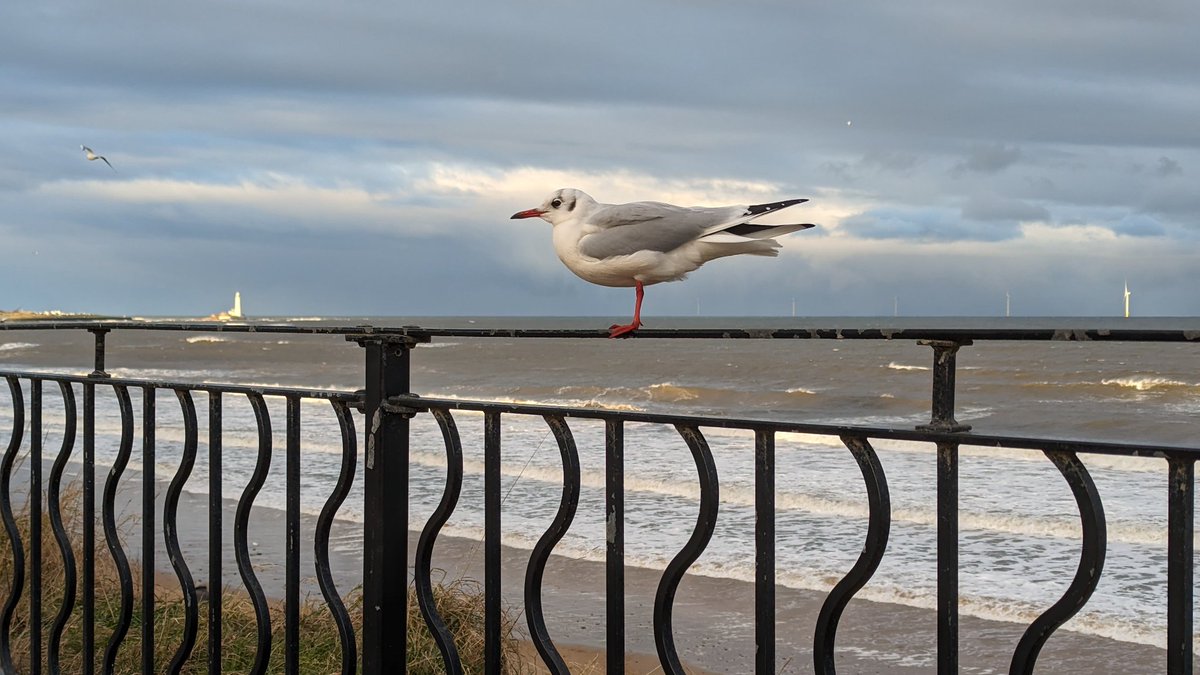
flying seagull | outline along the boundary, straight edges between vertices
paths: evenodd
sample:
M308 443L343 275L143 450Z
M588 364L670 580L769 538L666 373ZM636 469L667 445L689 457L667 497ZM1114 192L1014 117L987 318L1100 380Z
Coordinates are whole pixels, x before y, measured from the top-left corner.
M97 154L89 147L81 145L81 149L86 155L86 159L90 161L103 160L115 173L115 169L105 157Z
M517 212L511 219L540 218L553 225L553 245L560 260L576 275L591 283L614 287L636 287L636 303L632 322L626 325L616 324L610 327L610 338L629 336L641 326L640 313L645 285L678 280L712 259L741 254L776 256L781 245L773 238L815 226L807 223L777 224L755 223L758 218L809 201L798 199L749 206L705 207L682 207L659 202L635 202L623 204L602 204L578 189L565 188L554 192L539 207Z

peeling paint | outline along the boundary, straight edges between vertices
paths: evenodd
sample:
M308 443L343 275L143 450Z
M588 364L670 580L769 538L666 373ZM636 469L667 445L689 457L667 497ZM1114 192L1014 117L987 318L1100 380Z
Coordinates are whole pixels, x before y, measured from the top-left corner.
M608 513L606 521L606 540L609 545L614 545L616 539L617 527L616 514L614 509Z
M371 428L367 437L366 460L366 469L373 469L375 462L375 443L381 424L382 410L378 407L374 412L371 422Z

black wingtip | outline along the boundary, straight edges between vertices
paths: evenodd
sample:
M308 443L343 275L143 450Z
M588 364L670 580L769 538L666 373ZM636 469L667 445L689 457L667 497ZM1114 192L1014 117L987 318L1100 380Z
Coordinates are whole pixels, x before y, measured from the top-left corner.
M746 215L760 215L802 203L807 202L809 199L793 199L776 202L753 205L748 206Z

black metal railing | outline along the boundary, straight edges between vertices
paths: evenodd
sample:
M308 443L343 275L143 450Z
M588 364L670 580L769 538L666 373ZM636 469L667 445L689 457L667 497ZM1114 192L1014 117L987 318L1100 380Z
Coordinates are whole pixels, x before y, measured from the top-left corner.
M317 520L311 543L316 580L337 626L342 652L342 673L404 673L408 595L407 575L395 573L408 565L410 420L427 414L436 422L445 445L447 476L441 499L421 532L412 559L417 604L440 649L446 672L461 672L458 647L433 602L432 549L461 496L464 448L454 413L469 410L483 415L485 671L497 674L501 665L501 427L505 416L542 418L559 448L563 477L559 506L528 560L523 589L525 616L532 642L550 672L569 672L543 615L543 574L553 549L572 525L580 495L580 461L570 421L599 420L605 428L606 672L625 672L625 427L633 422L674 427L692 455L699 487L699 511L689 539L664 568L653 604L653 637L664 673L683 673L673 630L674 599L684 574L707 547L719 515L720 483L705 429L740 429L754 435L754 559L755 670L762 674L776 671L775 442L781 432L839 437L860 469L870 516L860 556L824 599L811 641L814 671L834 673L838 623L851 598L867 583L884 557L892 516L887 480L872 441L916 441L936 446L937 669L944 674L958 671L959 448L964 445L1039 450L1054 464L1072 490L1082 527L1078 566L1067 591L1027 627L1011 658L1011 673L1032 673L1040 651L1053 632L1086 604L1101 577L1108 545L1102 500L1081 455L1119 455L1165 462L1168 481L1167 672L1192 672L1194 467L1200 448L971 433L954 418L955 353L979 340L1100 340L1138 342L1200 342L1191 330L643 330L638 339L843 339L919 341L933 349L931 420L915 428L809 423L431 398L412 393L409 376L414 346L435 337L602 338L608 331L444 329L145 322L42 322L3 325L2 330L88 330L95 336L94 370L88 376L1 370L12 404L12 430L0 466L0 512L11 547L12 582L0 612L0 670L15 672L11 640L14 613L28 590L31 672L58 671L63 630L74 609L77 571L82 611L84 673L92 672L97 648L95 630L95 414L97 389L110 388L119 407L121 440L103 487L99 523L119 575L120 603L118 625L103 647L101 672L112 672L116 650L131 636L134 595L132 567L117 533L114 494L133 456L135 422L130 390L141 393L141 617L154 616L155 548L160 534L184 599L186 622L167 671L178 672L193 650L199 628L197 585L177 531L179 498L196 462L199 424L194 395L202 392L208 399L208 672L221 673L223 560L222 445L226 397L245 397L254 411L258 444L255 468L236 505L232 531L236 568L257 614L258 650L251 672L265 672L272 649L268 600L249 557L248 520L275 454L268 396L285 400L285 672L298 673L301 560L300 498L301 402L326 401L333 407L342 443L340 471ZM104 371L106 334L126 330L205 331L343 335L362 347L365 358L364 388L354 392L117 378ZM358 635L331 573L329 542L334 517L352 489L360 451L352 409L363 412L362 634ZM159 526L155 476L157 395L169 391L176 397L184 430L181 460L165 491ZM76 388L82 391L83 544L74 551L61 521L63 470L76 450ZM44 503L67 577L60 607L43 607L41 529ZM62 441L46 480L42 477L44 388L57 385L63 410ZM142 671L155 672L153 622L140 623ZM13 500L23 489L29 501L29 540L21 539ZM28 485L13 490L13 468L24 448L28 453ZM48 637L40 634L46 610L56 611Z

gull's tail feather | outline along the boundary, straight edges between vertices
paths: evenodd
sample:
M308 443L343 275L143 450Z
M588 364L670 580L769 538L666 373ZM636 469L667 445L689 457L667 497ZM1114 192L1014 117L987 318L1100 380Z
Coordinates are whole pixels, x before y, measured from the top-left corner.
M748 222L739 224L722 231L720 234L729 234L752 239L767 239L814 227L814 223L770 225L758 224Z
M697 242L701 247L704 261L735 255L753 255L773 257L778 256L778 251L781 247L780 243L772 239L719 238L718 234L718 238L706 237Z
M802 198L781 201L777 202L752 205L748 206L745 215L752 216L757 216L776 211L809 201Z

